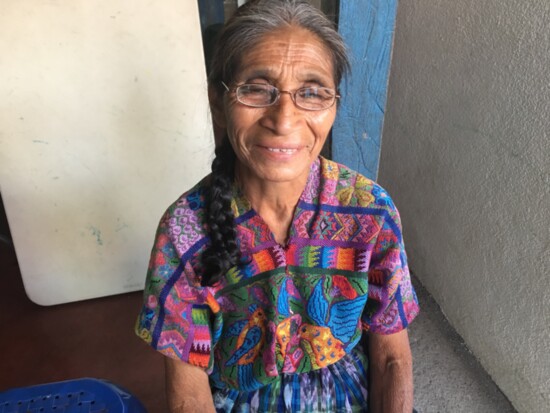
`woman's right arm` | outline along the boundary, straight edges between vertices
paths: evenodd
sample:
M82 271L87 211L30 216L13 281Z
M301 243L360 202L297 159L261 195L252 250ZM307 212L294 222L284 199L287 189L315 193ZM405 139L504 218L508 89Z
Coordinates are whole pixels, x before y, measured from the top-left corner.
M165 368L166 390L167 400L170 413L215 413L215 410L207 373L199 367L177 360L165 356Z

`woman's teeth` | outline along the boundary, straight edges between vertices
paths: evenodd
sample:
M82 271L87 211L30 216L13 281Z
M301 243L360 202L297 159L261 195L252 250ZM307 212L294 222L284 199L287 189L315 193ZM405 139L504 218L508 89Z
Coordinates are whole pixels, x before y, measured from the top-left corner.
M291 153L293 153L297 151L297 149L291 149L273 148L267 148L269 151L274 152Z

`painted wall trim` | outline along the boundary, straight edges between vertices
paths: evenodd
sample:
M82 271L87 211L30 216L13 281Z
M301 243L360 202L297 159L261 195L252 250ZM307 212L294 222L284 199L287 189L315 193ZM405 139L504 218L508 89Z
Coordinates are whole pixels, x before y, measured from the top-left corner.
M342 163L372 179L377 177L380 154L383 124L384 119L397 6L398 0L362 0L358 1L340 1L339 18L339 30L349 48L352 67L351 75L341 85L342 99L332 135L332 156L335 161Z

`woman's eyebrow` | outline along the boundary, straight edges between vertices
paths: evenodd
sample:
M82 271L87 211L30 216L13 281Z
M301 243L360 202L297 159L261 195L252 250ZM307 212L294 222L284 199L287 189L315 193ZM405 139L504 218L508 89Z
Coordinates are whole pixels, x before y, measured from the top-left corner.
M305 83L316 83L322 86L326 87L331 85L333 80L331 77L324 76L316 72L307 72L300 76L299 75L299 80Z
M240 76L238 76L242 81L246 81L254 79L264 79L271 83L276 83L278 80L277 71L268 67L260 67L258 68L246 69L242 71ZM299 82L306 83L316 83L324 87L330 87L333 81L332 77L323 74L315 70L309 70L297 75L296 78Z
M323 86L326 82L326 79L324 79L321 77L317 75L312 74L310 75L302 76L300 80L307 83L314 83L323 84Z
M251 79L260 78L268 80L274 80L276 76L273 76L274 72L273 70L269 70L268 68L260 68L256 69L253 69L249 71L247 70L243 71L243 75L241 76L242 78Z

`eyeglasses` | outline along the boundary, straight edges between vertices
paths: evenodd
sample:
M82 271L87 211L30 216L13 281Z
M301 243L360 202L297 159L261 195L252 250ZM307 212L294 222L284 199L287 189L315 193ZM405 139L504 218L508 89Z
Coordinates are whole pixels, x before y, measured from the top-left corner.
M333 106L337 98L340 98L333 89L322 87L307 87L301 88L293 92L281 90L272 85L266 84L243 84L231 89L223 82L221 82L228 92L232 92L236 94L237 101L244 105L251 107L259 108L271 106L278 102L282 93L288 93L296 106L302 109L313 111L317 111L327 109Z

